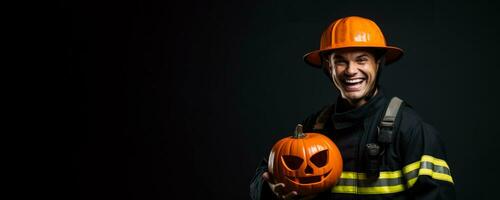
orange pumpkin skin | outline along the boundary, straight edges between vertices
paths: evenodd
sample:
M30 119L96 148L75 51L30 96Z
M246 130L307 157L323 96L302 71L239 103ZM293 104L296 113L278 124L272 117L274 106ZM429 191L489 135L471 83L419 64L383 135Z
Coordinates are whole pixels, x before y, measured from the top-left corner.
M302 133L302 137L292 136L282 139L276 143L273 147L269 157L268 168L276 182L285 183L284 194L287 194L292 191L297 191L299 195L306 195L315 194L330 189L335 185L341 174L343 161L339 150L335 144L327 137L318 133Z

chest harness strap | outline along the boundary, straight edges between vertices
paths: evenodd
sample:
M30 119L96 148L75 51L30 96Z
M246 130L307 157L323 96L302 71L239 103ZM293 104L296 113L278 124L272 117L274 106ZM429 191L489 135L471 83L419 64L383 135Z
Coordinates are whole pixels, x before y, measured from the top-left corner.
M394 126L396 117L403 101L399 98L397 97L393 97L390 102L382 119L378 127L378 142L382 143L383 144L388 144L392 143L392 141Z
M366 144L366 158L365 169L367 173L367 177L370 179L375 179L379 177L380 167L381 160L387 146L392 143L393 139L393 135L395 124L395 120L403 101L397 97L393 97L390 102L386 110L382 119L377 127L377 143L370 143Z

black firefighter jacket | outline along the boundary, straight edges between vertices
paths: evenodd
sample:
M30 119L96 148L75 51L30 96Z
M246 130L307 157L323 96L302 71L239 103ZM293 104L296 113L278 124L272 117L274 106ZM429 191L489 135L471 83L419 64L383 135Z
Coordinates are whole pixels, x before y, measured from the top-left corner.
M367 176L367 160L366 143L377 143L377 127L389 103L389 99L384 96L380 89L377 94L368 101L368 103L359 108L350 110L346 109L347 102L339 97L331 112L330 119L325 124L323 130L312 130L320 111L308 117L303 123L305 132L320 132L329 137L338 147L343 157L343 171L337 184L330 190L319 194L315 199L427 199L455 199L454 185L442 140L438 136L438 132L431 126L423 121L410 106L403 104L400 109L396 118L392 143L382 148L386 151L379 158L378 177ZM275 195L271 192L269 186L261 177L262 173L267 171L267 161L265 158L258 168L250 186L250 196L255 200L276 199Z

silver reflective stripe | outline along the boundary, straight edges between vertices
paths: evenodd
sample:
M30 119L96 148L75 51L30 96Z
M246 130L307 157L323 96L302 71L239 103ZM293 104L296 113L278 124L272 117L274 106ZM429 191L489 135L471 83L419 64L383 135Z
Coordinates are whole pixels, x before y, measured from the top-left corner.
M450 171L447 167L436 165L435 166L432 162L424 161L425 162L421 162L421 168L431 169L435 172L451 175Z
M337 185L354 186L365 187L384 186L390 186L403 184L405 181L400 178L393 178L391 179L380 179L370 180L364 179L366 180L348 179L340 179Z

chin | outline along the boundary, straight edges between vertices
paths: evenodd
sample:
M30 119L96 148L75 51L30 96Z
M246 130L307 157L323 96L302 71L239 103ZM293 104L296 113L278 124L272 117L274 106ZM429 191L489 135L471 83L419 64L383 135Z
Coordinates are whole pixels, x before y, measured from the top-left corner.
M351 102L356 102L363 99L365 96L366 95L364 91L359 91L355 92L344 92L344 96L343 94L344 99L345 99Z

